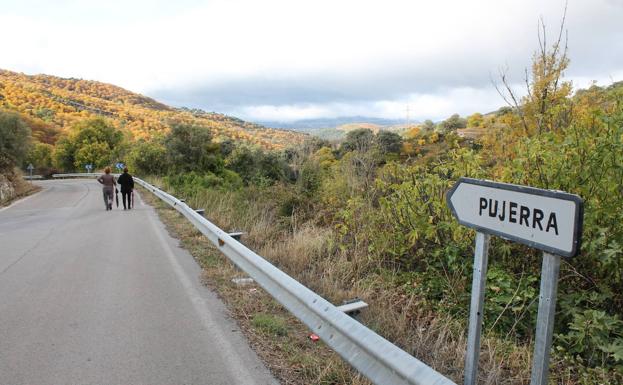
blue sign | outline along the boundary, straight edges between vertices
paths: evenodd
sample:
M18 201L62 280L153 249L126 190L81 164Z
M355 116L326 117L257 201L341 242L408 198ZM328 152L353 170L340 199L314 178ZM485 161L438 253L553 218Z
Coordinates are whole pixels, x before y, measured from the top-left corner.
M124 163L119 162L116 164L116 168L121 170L122 169L125 167Z

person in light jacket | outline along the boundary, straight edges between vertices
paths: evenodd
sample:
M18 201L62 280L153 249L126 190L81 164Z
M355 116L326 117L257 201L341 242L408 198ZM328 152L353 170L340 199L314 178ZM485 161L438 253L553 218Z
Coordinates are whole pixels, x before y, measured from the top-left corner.
M110 167L105 167L105 174L98 177L97 181L103 185L103 196L107 211L112 210L113 194L114 190L116 186L116 181L113 175L110 174L111 170Z
M117 181L121 187L122 198L124 210L132 208L132 192L134 188L134 182L132 176L128 173L128 169L127 167L123 169L123 174L120 175ZM127 201L127 207L126 204L126 199Z

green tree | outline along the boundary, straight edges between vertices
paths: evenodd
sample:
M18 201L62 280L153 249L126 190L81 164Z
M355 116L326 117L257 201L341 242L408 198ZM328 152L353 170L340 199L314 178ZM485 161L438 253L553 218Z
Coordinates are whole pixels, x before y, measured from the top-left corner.
M382 154L389 154L391 153L396 154L400 153L402 146L403 141L402 137L398 134L394 132L387 131L381 130L383 131L379 131L375 138L377 146Z
M423 131L433 131L435 128L435 124L432 120L428 119L424 121L421 127Z
M75 153L74 164L78 170L85 166L83 165L89 164L93 165L97 169L103 168L110 164L110 149L106 143L96 141L91 143L82 143Z
M57 142L52 155L53 166L61 170L68 171L75 171L75 159L76 145L72 139L68 136L62 136Z
M374 140L374 136L373 132L369 129L365 128L360 128L348 132L344 140L341 145L340 149L342 153L353 151L367 152L373 146Z
M37 142L31 148L25 160L24 164L33 164L34 167L39 169L44 168L48 168L52 167L52 160L53 146L49 144Z
M166 153L166 148L161 143L157 142L140 141L131 146L131 147L126 158L128 166L135 173L147 175L161 175L166 174L167 170Z
M467 119L461 118L459 114L454 114L440 124L440 129L445 133L457 130L458 129L467 127Z
M171 131L164 141L166 149L167 158L169 165L169 170L173 172L206 171L217 173L223 168L223 161L220 155L220 150L219 145L212 142L212 136L209 128L197 125L176 123L172 125Z
M102 118L95 118L79 121L72 126L73 135L73 139L79 147L86 144L91 144L96 142L105 144L109 150L113 150L116 146L122 142L123 138L123 134L113 126L106 120Z
M94 118L76 122L70 129L69 133L61 137L57 143L53 156L53 162L56 167L66 171L78 170L82 170L86 164L92 164L98 168L108 165L112 162L115 149L120 146L123 140L123 134L113 126L106 120L101 118Z
M31 131L17 113L7 112L0 110L0 171L4 171L9 170L22 162L26 155L29 149Z

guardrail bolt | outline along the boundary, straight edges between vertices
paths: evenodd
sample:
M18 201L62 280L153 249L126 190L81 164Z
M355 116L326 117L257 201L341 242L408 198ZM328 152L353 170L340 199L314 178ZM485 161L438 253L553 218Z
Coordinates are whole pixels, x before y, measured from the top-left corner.
M228 234L228 235L233 238L240 243L242 235L246 233L242 232L232 232Z

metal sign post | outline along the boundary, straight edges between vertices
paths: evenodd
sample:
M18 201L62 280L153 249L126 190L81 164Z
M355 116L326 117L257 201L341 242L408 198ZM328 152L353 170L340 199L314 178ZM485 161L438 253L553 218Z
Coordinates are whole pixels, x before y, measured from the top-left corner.
M32 163L30 163L27 168L28 169L30 174L30 178L32 179L34 167Z
M490 235L479 232L477 232L476 237L472 287L472 295L470 309L470 314L466 356L465 363L465 385L473 385L476 383L479 361L480 344L482 323L484 310L484 299L486 284L486 277L488 262L488 252L490 241Z
M481 330L484 308L484 294L486 283L487 259L490 235L495 235L545 251L543 255L543 260L536 336L531 379L531 385L547 385L554 321L560 262L560 256L573 257L579 252L582 231L583 201L579 196L562 192L461 177L446 196L448 205L459 223L477 230L467 349L466 353L464 385L475 385L477 377Z
M93 170L93 165L91 164L86 164L85 167L87 171L87 173L91 173L92 168Z
M538 310L536 335L531 378L530 385L548 385L549 365L554 323L557 295L558 279L560 267L560 256L547 253L543 253L543 258L540 289L540 294Z

